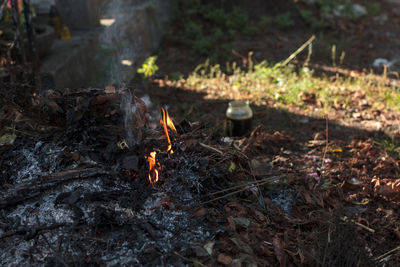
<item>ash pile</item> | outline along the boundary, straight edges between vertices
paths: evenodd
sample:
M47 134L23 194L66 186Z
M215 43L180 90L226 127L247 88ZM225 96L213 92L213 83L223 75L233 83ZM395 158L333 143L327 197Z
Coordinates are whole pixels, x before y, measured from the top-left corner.
M206 188L211 181L227 174L211 164L208 159L200 154L196 145L188 145L185 139L193 138L194 133L203 127L184 121L172 129L170 123L160 125L158 121L162 113L161 122L172 122L167 112L151 105L147 98L136 98L128 92L107 88L106 92L93 89L68 91L47 97L46 112L40 107L43 121L52 122L52 116L60 117L58 125L53 125L43 134L20 136L7 145L0 146L0 159L2 182L0 202L0 264L4 266L34 265L55 266L107 265L174 266L185 265L185 259L194 253L195 246L214 237L208 218L193 216L193 210L201 202Z

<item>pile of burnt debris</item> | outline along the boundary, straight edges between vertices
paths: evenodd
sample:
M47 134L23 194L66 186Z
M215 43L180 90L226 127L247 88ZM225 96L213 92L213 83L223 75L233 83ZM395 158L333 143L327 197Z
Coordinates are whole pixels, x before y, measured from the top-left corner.
M155 266L184 265L185 258L193 254L195 249L207 240L212 240L217 233L210 228L210 220L192 216L214 182L228 174L193 143L189 144L186 140L196 135L204 135L205 126L183 121L175 127L164 108L164 122L168 121L169 127L154 123L161 108L154 107L151 115L145 102L149 102L147 98L139 99L126 89L117 91L111 86L104 91L94 89L67 91L62 93L46 92L47 96L31 96L30 100L38 102L34 110L42 122L47 120L49 125L45 133L22 132L8 135L13 141L0 147L1 180L2 187L0 201L0 259L1 265L42 264L52 266L56 265L71 266L92 264L97 265L108 265L133 264ZM18 111L14 109L18 104L6 104L2 110L3 123L25 120L26 125L35 118L24 117L27 113L19 111L19 118L12 118Z
M324 145L306 140L302 143L283 131L269 132L258 125L248 136L240 138L222 137L219 129L201 122L177 121L169 116L167 107L162 108L152 103L149 97L125 88L119 89L109 85L104 89L89 88L59 91L47 90L35 95L34 88L24 84L16 84L0 87L0 264L5 266L34 265L57 266L116 265L161 266L211 265L254 266L320 265L333 266L371 266L371 250L383 255L375 260L383 261L390 245L384 246L378 236L391 236L386 224L394 225L398 217L394 212L391 220L376 217L372 201L365 208L353 203L374 195L374 188L365 186L371 177L363 176L357 185L346 178L346 170L358 162L328 154L331 158L325 157ZM352 144L352 149L362 156L373 149L368 140ZM390 210L390 202L380 199L380 203Z

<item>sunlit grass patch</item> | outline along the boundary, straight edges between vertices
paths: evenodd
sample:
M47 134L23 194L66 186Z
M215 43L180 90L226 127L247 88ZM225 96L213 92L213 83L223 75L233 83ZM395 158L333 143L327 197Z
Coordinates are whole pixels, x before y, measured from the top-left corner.
M372 73L349 76L320 74L316 76L312 69L306 66L298 66L291 64L285 65L281 63L273 64L266 61L255 64L250 55L244 64L228 63L223 67L218 64L210 64L209 60L199 65L186 79L179 81L179 85L173 81L174 85L204 92L215 98L226 99L245 99L257 104L272 101L285 106L293 106L304 107L316 105L326 112L332 108L345 109L350 106L358 106L362 100L370 109L389 110L400 110L400 89L398 85L390 84L385 75L376 75Z

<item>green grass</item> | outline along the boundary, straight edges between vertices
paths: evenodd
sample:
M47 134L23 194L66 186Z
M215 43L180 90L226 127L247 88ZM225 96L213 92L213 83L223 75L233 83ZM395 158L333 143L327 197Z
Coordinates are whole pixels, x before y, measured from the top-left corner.
M398 159L400 159L400 146L398 146L395 142L394 137L392 137L391 140L374 141L373 143L382 149L390 153L392 153L396 154Z
M255 65L249 56L246 65L239 66L236 62L228 63L223 67L218 64L210 64L209 60L197 67L184 81L180 86L195 90L205 92L216 98L225 99L247 99L256 104L272 101L277 102L285 106L299 106L305 108L309 105L315 105L325 112L333 108L340 109L345 109L350 105L357 105L361 94L375 110L400 110L400 88L388 84L385 75L366 74L355 77L348 77L321 75L316 76L312 70L305 66L274 64L264 61ZM315 103L304 102L304 95L315 95Z

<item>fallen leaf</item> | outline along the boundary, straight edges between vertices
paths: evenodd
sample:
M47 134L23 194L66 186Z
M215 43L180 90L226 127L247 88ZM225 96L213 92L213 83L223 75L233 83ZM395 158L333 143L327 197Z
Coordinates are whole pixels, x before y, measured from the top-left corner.
M397 196L400 192L400 182L399 180L393 181L374 179L373 182L375 181L374 190L378 195L391 198Z
M313 172L306 174L307 179L308 178L312 178L316 180L317 181L321 180L320 179L320 178L317 172Z
M212 255L213 249L215 242L210 241L210 242L207 243L203 246L205 250L206 250L209 255Z
M203 207L201 207L199 208L192 213L192 217L201 217L205 215L206 215L206 209Z
M209 254L203 247L197 246L193 246L192 248L193 250L196 255L196 257L205 257L209 256Z
M4 135L0 137L0 146L7 145L12 145L14 142L16 138L16 135L14 134L4 134Z
M233 232L237 231L236 230L236 225L232 217L228 217L227 219L229 227L229 230Z
M307 204L312 204L313 202L311 197L309 193L305 191L304 190L303 195Z
M107 85L105 88L105 90L104 90L106 94L114 94L116 91L115 87L111 85Z
M229 256L223 253L222 253L218 255L217 260L220 263L226 265L228 265L232 263L232 257Z
M135 114L136 122L136 126L138 130L137 137L137 141L141 141L142 139L142 127L147 126L148 126L148 119L150 115L147 107L144 101L141 99L135 96L134 98L136 109Z
M264 158L262 159L252 159L250 163L251 165L252 174L256 176L260 176L269 174L271 171L271 167L270 163L271 159L269 158Z
M250 222L247 218L237 217L232 219L234 220L234 222L239 225L246 228L249 227L250 223Z
M233 260L231 264L232 267L240 267L244 266L251 267L256 267L258 266L255 257L247 254L241 253L239 256L239 258Z
M72 159L76 162L80 159L80 155L78 151L75 151L72 155Z
M105 103L107 100L107 98L105 96L101 95L97 95L95 99L96 103L96 104L100 105Z
M325 145L326 141L324 140L310 140L308 143L309 148L310 147L319 146Z
M287 260L286 255L284 251L284 246L283 242L279 237L278 235L275 235L273 239L273 243L275 255L277 258L279 262L281 267L287 266L286 262Z
M230 165L228 169L230 173L231 172L232 173L236 168L236 164L232 161L231 160Z
M240 251L250 255L254 255L254 253L252 249L248 244L237 238L231 238L231 240L236 246Z
M353 201L354 204L359 205L365 205L369 203L370 201L370 199L366 198L364 198L360 201Z
M324 182L320 187L324 189L332 187L333 185L327 182Z

